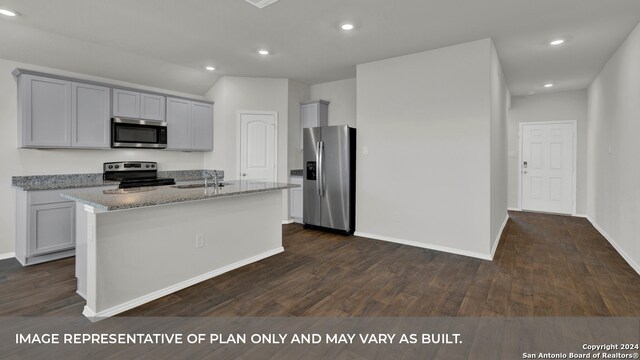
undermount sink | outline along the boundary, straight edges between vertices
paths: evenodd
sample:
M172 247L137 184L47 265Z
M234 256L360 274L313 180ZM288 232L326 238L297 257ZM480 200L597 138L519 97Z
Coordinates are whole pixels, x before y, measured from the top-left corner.
M203 188L205 187L205 183L197 183L195 184L173 185L172 187L180 189L188 189L199 188ZM218 184L218 187L224 187L226 183L222 182ZM215 183L210 183L206 185L208 186L207 187L215 187Z

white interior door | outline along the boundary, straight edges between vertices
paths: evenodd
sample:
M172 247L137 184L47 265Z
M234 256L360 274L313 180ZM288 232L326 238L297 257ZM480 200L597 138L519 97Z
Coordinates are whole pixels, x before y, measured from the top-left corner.
M575 139L576 127L575 122L565 122L561 123L546 123L522 124L521 133L521 208L525 210L569 214L574 213L575 185Z
M245 180L276 181L277 127L277 114L266 112L239 112L240 138L240 148L239 152L240 158L240 179Z

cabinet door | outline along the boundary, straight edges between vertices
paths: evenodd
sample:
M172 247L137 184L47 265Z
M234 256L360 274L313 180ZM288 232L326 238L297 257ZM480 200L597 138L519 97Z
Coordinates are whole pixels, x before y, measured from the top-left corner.
M191 115L191 101L173 98L167 98L167 141L167 149L189 150L191 147L190 119Z
M95 148L110 148L110 89L105 87L74 82L72 85L72 146L76 147Z
M304 148L303 147L303 130L306 128L315 127L328 126L328 106L329 102L324 100L319 100L315 101L301 104L300 113L300 125L301 129L300 144L300 149Z
M141 93L140 98L141 98L140 115L142 119L154 120L165 121L165 98L164 96Z
M302 222L303 214L303 191L297 188L291 190L291 194L292 198L291 203L291 217L297 222Z
M301 119L300 120L301 133L300 138L300 149L304 148L303 147L303 132L304 128L315 127L317 126L318 116L317 105L314 103L310 104L305 104L301 105L300 112Z
M29 215L29 234L28 238L29 256L34 256L74 248L75 244L75 202L61 202L57 203L30 206Z
M112 95L113 102L112 116L117 117L140 118L140 106L141 102L140 97L141 93L126 90L118 89L113 89Z
M21 102L20 106L21 112L20 118L22 122L22 132L20 145L26 147L66 147L71 146L71 82L30 75L21 75L20 80Z
M192 150L213 150L213 105L206 103L192 102L191 113L191 118Z

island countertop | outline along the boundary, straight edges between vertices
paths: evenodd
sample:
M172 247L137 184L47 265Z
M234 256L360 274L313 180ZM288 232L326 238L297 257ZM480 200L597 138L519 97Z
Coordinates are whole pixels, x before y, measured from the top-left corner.
M79 174L36 175L22 176L12 176L12 187L19 190L28 191L35 191L65 189L82 188L110 186L117 186L119 181L103 180L103 173L81 173ZM158 177L167 178L173 178L177 181L185 181L204 180L207 173L215 173L218 178L224 178L224 171L220 170L215 170L200 169L196 170L180 170L158 171Z
M146 207L167 204L201 200L263 192L282 190L299 187L295 184L242 180L235 181L223 181L224 186L217 188L211 187L180 188L176 185L107 190L97 189L67 190L60 193L63 198L81 203L92 207L99 211L113 211Z

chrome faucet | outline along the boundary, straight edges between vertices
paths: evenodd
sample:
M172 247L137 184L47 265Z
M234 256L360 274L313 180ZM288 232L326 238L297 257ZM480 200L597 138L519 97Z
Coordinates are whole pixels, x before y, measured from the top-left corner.
M216 188L218 188L219 184L218 183L218 179L217 174L211 171L205 171L207 170L203 171L204 175L204 185L206 189L208 186L208 177L210 177L213 182L213 186Z

